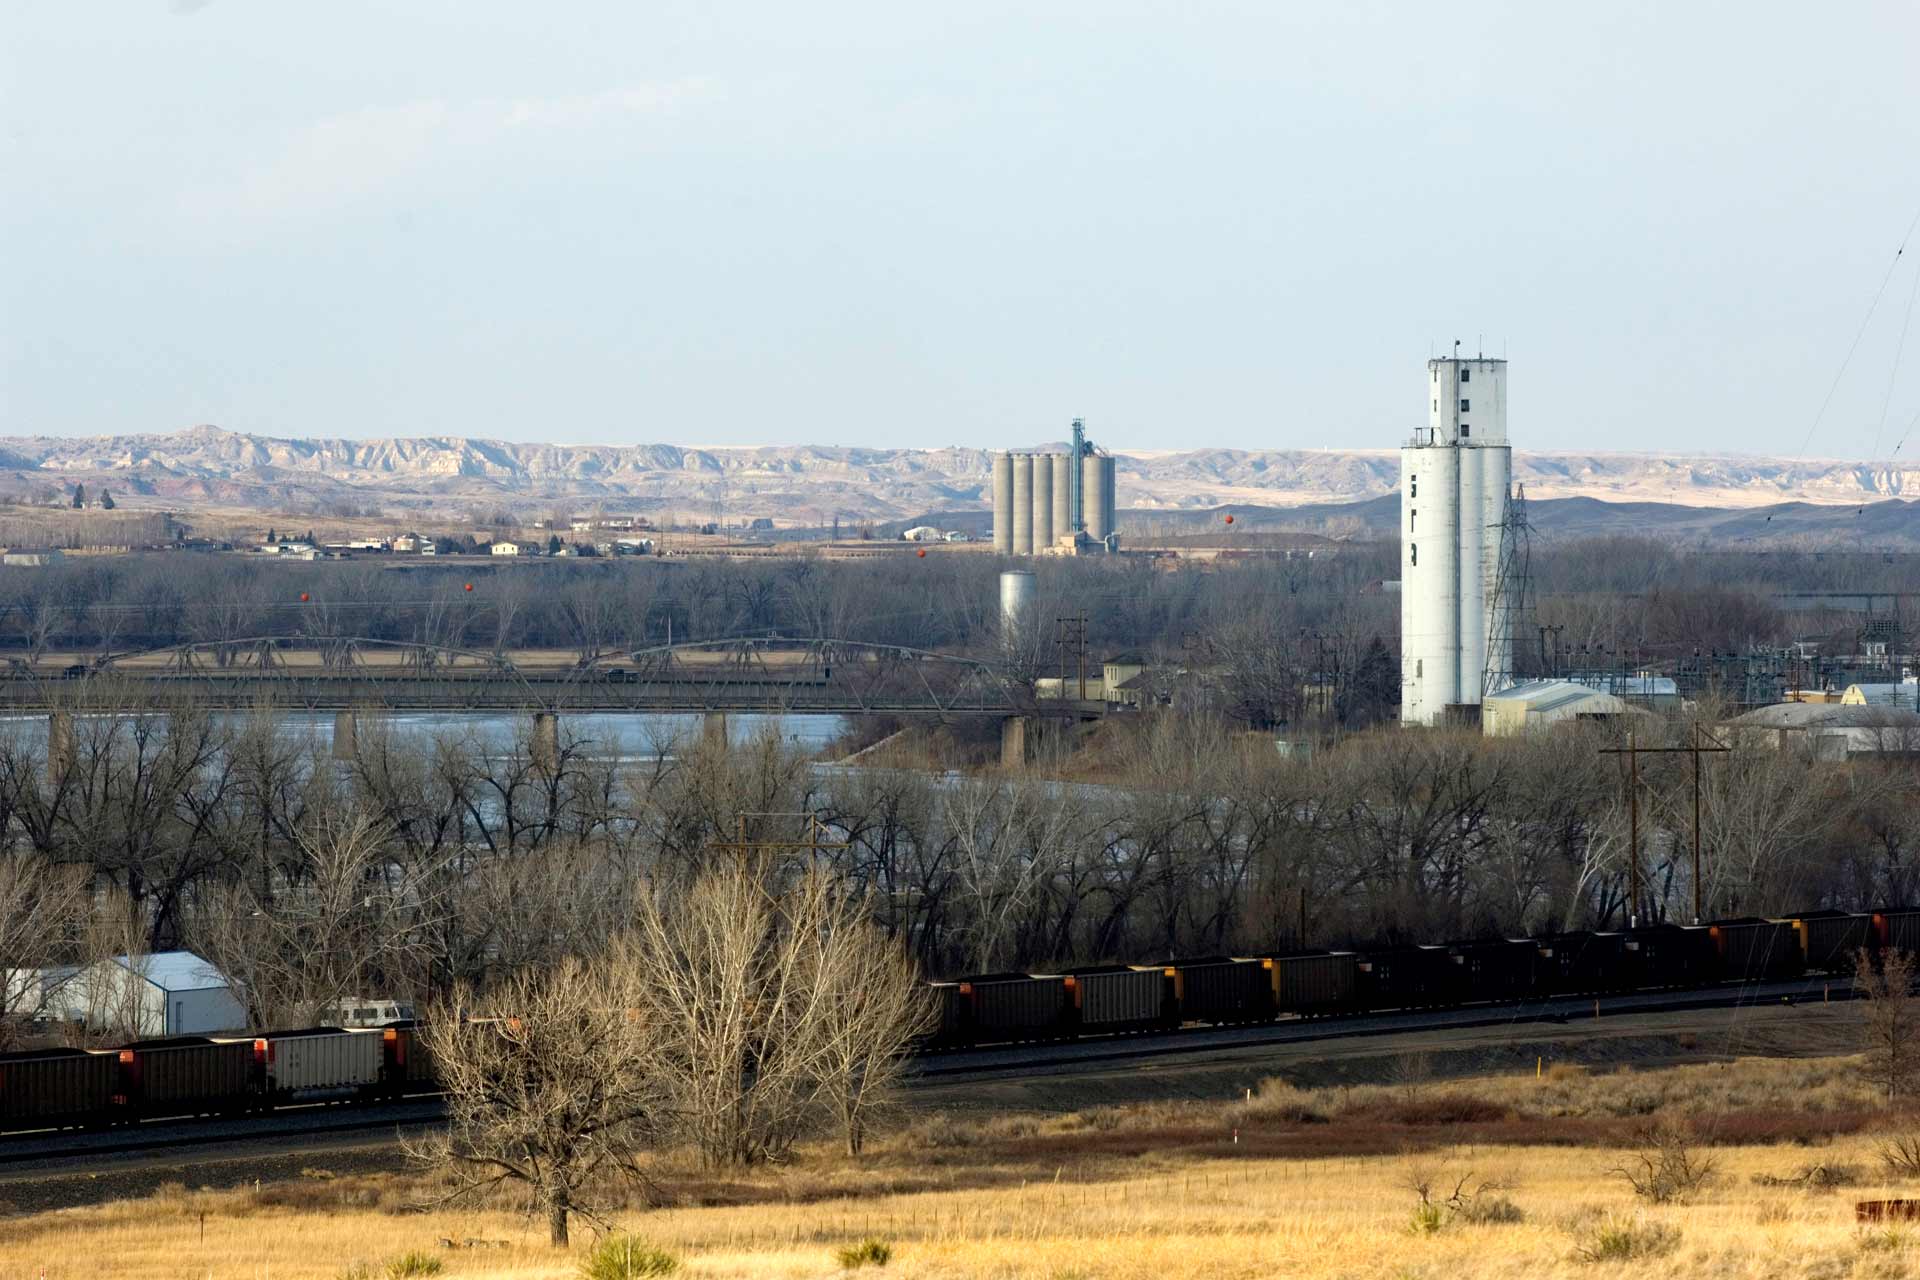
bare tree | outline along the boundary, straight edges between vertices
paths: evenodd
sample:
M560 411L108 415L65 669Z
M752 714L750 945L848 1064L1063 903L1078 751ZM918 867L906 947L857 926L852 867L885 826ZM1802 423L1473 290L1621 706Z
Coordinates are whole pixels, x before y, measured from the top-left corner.
M849 1155L860 1155L875 1112L899 1079L909 1043L931 1028L937 1013L915 965L902 946L873 923L865 901L828 898L818 904L820 915L812 936L817 949L815 981L827 996L819 1008L819 1091L831 1108Z
M514 1182L527 1188L547 1215L551 1245L567 1246L571 1214L599 1219L592 1197L611 1180L639 1179L636 1159L655 1142L659 1112L655 1073L644 1069L653 1054L651 1030L627 1003L633 977L606 959L591 963L569 958L545 969L521 971L483 1000L463 986L427 1022L426 1046L439 1068L449 1114L446 1131L406 1146L410 1157L451 1177L450 1201Z
M1890 1105L1911 1092L1920 1075L1920 1041L1916 1041L1916 1030L1920 1028L1920 1001L1916 1001L1912 987L1920 968L1913 953L1895 948L1882 953L1877 966L1871 953L1863 947L1856 956L1856 985L1866 1000L1863 1028L1866 1074L1883 1091Z
M686 891L662 884L641 897L629 950L632 970L648 978L639 992L653 1033L649 1049L682 1131L710 1166L750 1164L783 1154L804 1131L820 1068L817 1039L807 1034L820 1022L828 996L813 979L818 964L808 929L818 913L825 886L812 877L795 892L775 895L764 870L733 864L707 874Z
M4 1042L14 1021L33 1018L45 1012L57 989L41 973L72 957L88 912L84 868L57 865L36 852L0 853L0 1042Z
M192 935L210 959L243 987L254 1025L309 1025L347 996L409 994L418 989L426 966L425 952L439 905L430 892L431 877L391 861L386 846L388 831L365 814L320 822L295 834L299 859L265 895L251 878L229 889L209 891L192 922Z
M897 1076L901 1052L929 1017L911 960L872 922L863 899L845 894L829 873L811 868L787 874L744 860L705 873L685 892L659 885L638 904L636 927L624 946L626 971L646 977L633 993L650 1027L650 1057L682 1134L711 1166L748 1164L781 1156L796 1140L830 1117L840 1125L850 1153L861 1150L875 1104Z

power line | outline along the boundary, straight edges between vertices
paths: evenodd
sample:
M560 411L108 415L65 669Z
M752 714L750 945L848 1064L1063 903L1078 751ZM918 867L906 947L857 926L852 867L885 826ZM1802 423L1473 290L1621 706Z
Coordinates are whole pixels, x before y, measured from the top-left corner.
M1804 457L1806 450L1825 415L1851 361L1903 256L1906 245L1916 226L1920 226L1920 210L1917 210L1914 218L1905 232L1856 334L1800 448L1796 461Z
M1868 460L1872 461L1877 455L1879 441L1883 431L1902 360L1916 299L1920 294L1920 270L1916 270L1903 323L1892 364L1874 439L1873 448Z

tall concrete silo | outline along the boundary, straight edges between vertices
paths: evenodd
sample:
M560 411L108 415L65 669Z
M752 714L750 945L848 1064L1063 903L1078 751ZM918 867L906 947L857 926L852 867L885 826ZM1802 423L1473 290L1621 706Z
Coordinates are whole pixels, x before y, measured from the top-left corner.
M1102 467L1106 534L1117 534L1117 485L1115 460L1110 454L1102 457Z
M1512 669L1510 615L1496 598L1511 476L1511 450L1507 434L1504 360L1448 358L1428 361L1430 420L1402 450L1402 723L1435 724L1445 721L1449 707L1479 705L1489 685L1503 684Z
M1034 475L1033 454L1013 454L1012 465L1012 555L1030 557L1033 553L1033 481Z
M1055 457L1048 453L1034 454L1033 503L1033 534L1035 554L1045 553L1052 547L1052 531L1055 518L1053 506Z
M1113 471L1112 458L1090 452L1082 460L1084 518L1088 535L1096 541L1105 539L1112 531L1113 493Z
M1053 523L1049 538L1049 545L1054 546L1071 532L1071 500L1073 473L1076 459L1070 454L1060 454L1053 458L1053 488L1052 505Z
M1000 554L1011 554L1013 545L1012 508L1013 463L1011 454L1003 452L994 455L992 479L992 509L994 550Z
M1028 570L1008 570L999 575L1002 640L1011 640L1033 625L1036 596L1035 574Z

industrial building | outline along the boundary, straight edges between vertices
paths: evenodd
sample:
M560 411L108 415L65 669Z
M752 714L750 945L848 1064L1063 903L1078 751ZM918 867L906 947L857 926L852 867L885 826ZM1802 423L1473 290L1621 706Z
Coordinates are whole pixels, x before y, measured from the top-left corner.
M183 950L139 955L121 955L62 972L49 971L46 1016L100 1030L129 1031L142 1038L171 1037L245 1028L248 1016L231 979L201 957Z
M1537 680L1523 682L1486 694L1482 703L1482 731L1488 736L1522 736L1568 720L1611 718L1627 714L1631 709L1621 698L1581 683L1565 680Z
M1429 725L1477 716L1483 695L1512 683L1512 613L1519 584L1506 582L1511 466L1506 417L1506 360L1456 357L1428 360L1429 422L1401 449L1402 545L1402 723Z
M1075 419L1069 452L1008 452L994 456L992 486L993 537L995 551L1002 555L1075 554L1089 550L1117 550L1115 507L1114 459L1085 439L1084 420Z

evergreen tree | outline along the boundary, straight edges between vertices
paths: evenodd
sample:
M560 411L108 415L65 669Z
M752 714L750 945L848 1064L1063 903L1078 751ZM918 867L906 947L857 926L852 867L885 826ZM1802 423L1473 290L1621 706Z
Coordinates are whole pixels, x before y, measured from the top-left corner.
M116 505L109 491L103 489L100 501L101 509L110 510L114 510Z
M73 496L71 502L72 509L83 509L85 505L85 493L83 484L76 484Z

